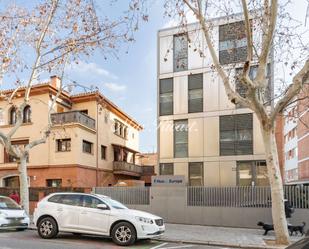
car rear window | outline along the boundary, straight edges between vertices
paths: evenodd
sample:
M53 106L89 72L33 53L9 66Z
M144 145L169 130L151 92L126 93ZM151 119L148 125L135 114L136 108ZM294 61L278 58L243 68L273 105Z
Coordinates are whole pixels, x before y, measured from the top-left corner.
M60 195L55 195L49 198L48 201L48 202L52 202L66 205L77 206L82 206L82 196L77 194L62 194Z

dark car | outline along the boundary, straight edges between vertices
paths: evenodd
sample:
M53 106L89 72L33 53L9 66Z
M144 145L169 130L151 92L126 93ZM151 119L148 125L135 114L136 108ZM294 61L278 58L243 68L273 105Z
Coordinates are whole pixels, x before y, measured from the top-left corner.
M309 229L307 233L306 232L306 237L305 237L299 241L295 243L294 243L286 248L287 249L309 249Z

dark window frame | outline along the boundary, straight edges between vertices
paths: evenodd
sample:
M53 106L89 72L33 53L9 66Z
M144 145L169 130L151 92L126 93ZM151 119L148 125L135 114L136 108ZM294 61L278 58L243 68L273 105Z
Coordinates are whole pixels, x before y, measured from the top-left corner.
M204 99L203 92L203 88L204 82L203 77L203 73L198 73L200 74L194 74L188 75L188 113L194 113L203 112ZM202 98L199 98L193 99L189 97L193 95L198 91L200 91L201 97ZM198 80L198 82L196 81L193 80Z
M254 132L253 127L253 113L245 113L247 114L224 115L219 117L219 129L220 135L219 133L220 139L219 141L220 145L220 156L224 156L247 155L253 155L253 136ZM252 139L244 139L240 137L244 137L246 136ZM244 121L248 116L248 121L244 123Z
M172 78L165 78L159 80L159 115L162 116L169 115L173 115L174 111L174 79ZM170 84L170 87L167 87L167 89L164 89L163 84ZM167 102L165 102L161 101L165 98L166 99L171 99L171 101ZM167 107L163 105L168 105Z
M159 166L159 175L174 175L174 164L172 163L160 163ZM170 171L173 173L169 174L163 174L163 169L161 169L165 167L163 166L171 167L172 170Z
M62 179L60 178L56 178L54 179L46 179L46 186L49 187L54 187L54 186L52 186L54 181L57 181L56 185L58 186L55 186L56 187L62 187Z
M188 123L188 119L181 119L179 120L174 120L173 128L174 132L173 136L174 138L173 149L174 147L174 158L184 158L188 157L188 152L189 138ZM180 139L181 141L181 136L179 137L181 134L183 127L175 127L179 125L184 126L184 127L186 130L186 144L185 142L177 141L175 140ZM186 150L184 155L179 155L178 153L182 152L180 151L182 150L178 151L177 148L181 148L182 147L186 147ZM179 134L176 133L180 132L179 133Z
M64 139L57 139L56 142L56 152L70 152L71 150L71 138L66 138ZM62 148L63 143L65 146L64 145L65 149L63 150L62 151L63 146Z
M101 145L101 159L103 160L107 160L107 146L103 145Z
M236 161L236 182L237 186L252 186L252 183L254 183L253 186L269 186L269 182L266 183L268 184L258 184L258 179L259 171L258 167L262 166L266 170L265 172L267 173L267 165L265 160L240 160ZM250 166L249 172L250 170L251 174L251 184L243 185L240 184L241 179L240 178L240 168L241 164L246 164ZM266 174L266 178L263 179L266 180L268 179L268 175Z
M89 154L93 154L93 143L86 140L82 140L82 151L85 153ZM87 151L85 145L90 146L90 151Z
M204 186L204 162L189 162L188 167L188 174L189 186ZM191 174L190 169L194 167L194 166L198 165L200 168L201 166L201 184L199 185L194 185L190 182L193 180L191 176L192 172Z

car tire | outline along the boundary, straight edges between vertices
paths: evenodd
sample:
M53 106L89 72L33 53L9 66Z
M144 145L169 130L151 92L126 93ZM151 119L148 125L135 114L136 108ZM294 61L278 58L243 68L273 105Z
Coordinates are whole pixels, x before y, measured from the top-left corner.
M137 239L137 236L135 228L133 225L127 222L119 222L112 228L111 235L113 242L121 246L127 246L131 245L135 243Z
M58 232L58 227L56 221L51 217L48 217L41 219L39 223L37 229L38 227L38 233L41 238L46 239L51 239L57 236Z

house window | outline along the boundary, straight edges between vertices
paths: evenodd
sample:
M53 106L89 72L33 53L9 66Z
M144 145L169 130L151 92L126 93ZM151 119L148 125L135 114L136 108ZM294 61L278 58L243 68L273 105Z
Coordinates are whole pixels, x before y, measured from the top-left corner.
M189 164L189 185L192 186L203 186L203 178L204 180L203 173L203 162L192 162L190 163Z
M252 114L241 114L237 115L220 116L220 156L237 155L246 155L253 154L253 118Z
M174 72L176 72L183 71L188 69L188 37L186 33L184 34L182 34L174 35L173 39L174 47L173 45L174 50L173 52L174 60L174 64L173 62L174 68Z
M237 22L221 25L219 27L219 60L221 65L225 64L241 62L245 61L247 56L247 42L245 29L245 25L243 21L239 21L241 22Z
M58 152L64 152L71 151L71 139L57 139L56 142L57 148L56 148Z
M192 75L189 75L188 78L188 112L191 113L199 112L203 112L203 74L196 74Z
M47 179L46 182L46 186L49 187L61 187L62 185L62 179Z
M12 107L9 112L9 119L10 117L9 121L10 122L8 123L12 125L16 123L17 116L16 112L16 108L14 107Z
M124 124L118 120L116 119L115 118L114 125L114 134L115 134L125 139L127 139L127 133L128 127Z
M172 175L174 174L174 170L173 163L160 163L159 168L159 174L162 175Z
M267 72L266 79L268 83L267 87L264 92L260 92L263 90L259 90L258 95L260 99L262 99L265 104L270 105L271 103L272 82L271 79L271 67L269 63L267 66ZM235 84L236 92L238 92L241 97L246 98L248 89L245 85L240 82L239 78L242 74L243 70L243 68L236 68L235 73ZM252 81L256 76L258 68L258 67L259 66L255 65L250 67L249 76L249 77ZM240 104L236 104L236 108L242 108L244 107Z
M160 98L159 102L160 102L159 110L160 116L165 115L172 115L173 113L173 78L169 78L167 79L161 79L159 89L160 87Z
M188 155L188 120L175 120L174 123L174 157L176 158L180 158L187 157Z
M92 151L92 145L94 144L85 140L83 140L83 152L86 153L90 153L91 155Z
M240 186L265 186L269 185L269 183L267 173L267 168L266 161L237 161L237 185Z
M20 147L22 150L28 143L29 145L29 140L18 140L16 141L12 141L11 144L15 147ZM10 163L18 161L16 160L18 159L13 156L8 154L4 148L4 162L6 163ZM29 157L28 155L27 162L29 162Z
M23 123L30 123L31 121L31 107L28 105L24 108L23 113Z
M101 159L107 160L106 159L106 151L107 147L103 145L101 145Z

